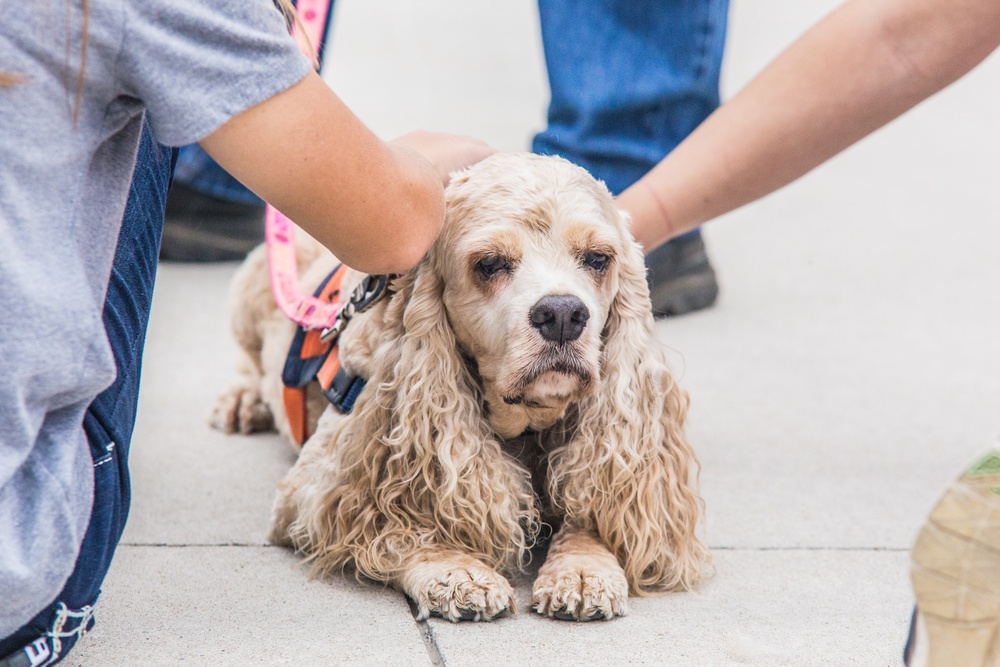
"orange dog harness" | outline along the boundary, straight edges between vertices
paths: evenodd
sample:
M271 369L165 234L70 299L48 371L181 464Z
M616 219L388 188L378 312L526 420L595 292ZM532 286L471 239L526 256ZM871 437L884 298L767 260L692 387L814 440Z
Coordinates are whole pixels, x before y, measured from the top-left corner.
M338 316L330 326L322 331L312 329L303 324L299 326L289 351L283 371L283 398L292 436L300 446L309 438L306 389L310 382L317 381L325 397L343 414L350 413L358 396L365 385L365 378L350 374L341 367L337 344L339 334L354 314L361 312L388 294L390 277L367 275L356 287L349 301L338 309ZM313 296L316 301L326 305L333 305L343 301L340 297L343 280L349 269L341 263L323 281Z

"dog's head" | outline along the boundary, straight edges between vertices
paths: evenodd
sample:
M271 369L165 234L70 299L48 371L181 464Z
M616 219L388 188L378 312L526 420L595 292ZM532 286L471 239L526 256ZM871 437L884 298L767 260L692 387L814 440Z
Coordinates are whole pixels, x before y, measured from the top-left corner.
M552 425L573 409L572 425L557 431L563 442L548 454L546 484L548 501L567 522L595 532L618 557L634 592L692 586L708 553L694 535L699 501L690 479L696 460L682 432L688 397L675 383L654 335L642 253L607 189L583 170L559 158L507 153L496 155L455 176L447 191L447 219L441 235L420 265L395 281L396 295L363 316L344 333L342 359L357 344L369 359L369 384L336 438L345 482L324 501L339 523L316 529L340 536L356 566L365 573L396 571L402 556L424 543L451 546L500 568L526 555L539 525L531 472L505 453L503 440Z
M448 189L447 224L428 259L429 266L441 279L443 304L458 346L482 381L487 417L494 430L503 437L517 436L527 428L544 429L562 417L570 404L592 395L602 381L602 354L610 316L622 289L635 289L633 274L642 275L642 259L607 188L583 170L560 158L502 153L456 175Z

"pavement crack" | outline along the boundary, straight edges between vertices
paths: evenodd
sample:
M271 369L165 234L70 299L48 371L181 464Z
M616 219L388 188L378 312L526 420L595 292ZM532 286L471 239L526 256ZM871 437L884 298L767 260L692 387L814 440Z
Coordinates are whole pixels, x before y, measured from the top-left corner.
M409 607L414 619L431 663L432 667L445 667L446 663L441 653L436 641L433 630L428 620L417 620L418 611L416 605L410 597L403 593L404 600Z
M433 631L428 621L416 621L432 667L445 667L446 664L441 654L436 642Z

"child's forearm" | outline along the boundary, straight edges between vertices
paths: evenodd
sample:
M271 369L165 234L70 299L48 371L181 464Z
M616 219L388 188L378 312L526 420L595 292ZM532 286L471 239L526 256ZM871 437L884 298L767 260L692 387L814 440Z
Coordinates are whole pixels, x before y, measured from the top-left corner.
M493 152L486 144L469 138L431 133L415 133L388 144L380 140L363 125L315 73L310 73L302 82L234 117L200 143L210 155L245 185L271 203L354 269L374 273L389 273L407 270L421 259L438 234L444 217L443 187L449 170L473 163Z
M723 106L653 170L619 197L618 204L632 214L634 235L648 251L668 239L784 186L896 117L966 73L985 58L1000 43L1000 4L994 0L850 0L787 49L740 93Z

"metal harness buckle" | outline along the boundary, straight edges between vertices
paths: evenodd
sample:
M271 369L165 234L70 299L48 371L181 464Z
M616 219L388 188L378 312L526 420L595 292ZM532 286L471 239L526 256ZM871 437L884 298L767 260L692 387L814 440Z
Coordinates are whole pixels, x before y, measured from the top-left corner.
M333 324L329 327L322 330L320 336L320 342L326 343L336 339L353 316L358 313L362 312L379 301L390 293L389 286L394 275L380 274L376 275L368 274L361 281L354 290L348 303L341 308Z

